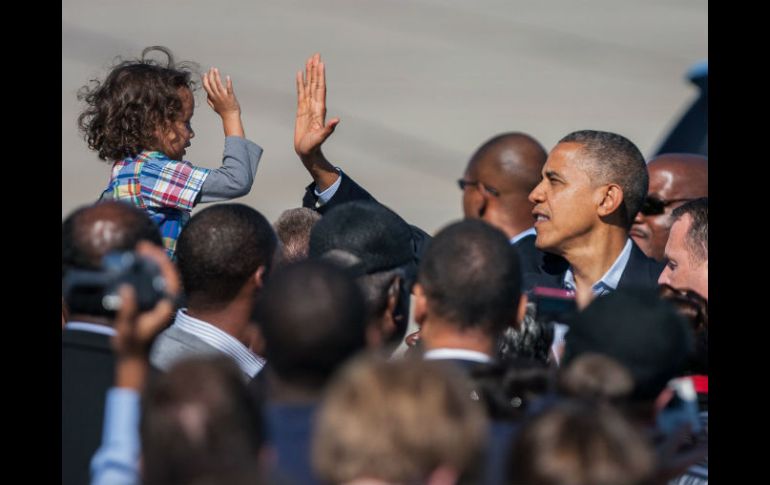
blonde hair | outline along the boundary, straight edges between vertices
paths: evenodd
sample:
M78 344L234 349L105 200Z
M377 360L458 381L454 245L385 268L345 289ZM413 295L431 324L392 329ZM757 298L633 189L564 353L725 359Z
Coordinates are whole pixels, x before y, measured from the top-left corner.
M313 463L319 477L331 483L339 483L365 477L394 482L423 480L441 466L447 466L460 473L469 471L476 465L486 437L486 417L481 407L471 399L469 386L450 372L445 363L425 361L387 361L366 357L352 362L330 386L319 413L313 443Z

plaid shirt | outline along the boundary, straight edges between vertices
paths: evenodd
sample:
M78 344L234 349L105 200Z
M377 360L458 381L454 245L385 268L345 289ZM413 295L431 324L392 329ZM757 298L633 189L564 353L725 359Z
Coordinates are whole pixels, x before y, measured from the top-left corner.
M110 193L113 199L127 202L147 211L153 221L159 226L164 245L170 257L173 257L178 236L190 217L190 212L210 171L209 169L197 167L186 161L174 161L159 151L143 151L134 158L128 157L114 163L109 184L105 192Z

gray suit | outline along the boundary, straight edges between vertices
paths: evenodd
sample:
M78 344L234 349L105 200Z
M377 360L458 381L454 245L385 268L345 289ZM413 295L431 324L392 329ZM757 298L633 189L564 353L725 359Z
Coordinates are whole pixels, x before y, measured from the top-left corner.
M159 370L166 372L177 362L184 359L194 357L217 355L224 355L220 350L205 342L193 334L171 326L162 332L156 339L152 347L150 354L150 361L153 366Z

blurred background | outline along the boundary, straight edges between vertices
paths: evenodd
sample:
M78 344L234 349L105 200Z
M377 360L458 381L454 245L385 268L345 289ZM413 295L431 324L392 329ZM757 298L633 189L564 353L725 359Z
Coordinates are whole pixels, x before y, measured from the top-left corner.
M524 131L536 137L549 151L564 134L579 129L599 129L624 134L649 157L700 94L698 88L686 78L693 65L707 58L708 0L314 0L249 1L151 0L66 0L62 5L62 219L74 208L94 201L108 182L110 166L88 150L75 122L81 109L75 93L92 78L103 78L118 57L133 58L147 45L166 45L178 59L198 62L203 70L213 65L233 78L248 138L265 149L251 194L237 200L256 208L273 222L284 209L300 206L304 188L311 180L293 152L293 127L296 104L294 75L313 52L320 52L327 67L328 117L340 116L342 122L323 148L328 158L405 219L431 233L462 216L460 189L455 185L473 151L493 135L507 131ZM224 138L219 117L207 106L202 89L196 93L196 110L192 122L196 135L185 157L194 164L214 168L220 164Z

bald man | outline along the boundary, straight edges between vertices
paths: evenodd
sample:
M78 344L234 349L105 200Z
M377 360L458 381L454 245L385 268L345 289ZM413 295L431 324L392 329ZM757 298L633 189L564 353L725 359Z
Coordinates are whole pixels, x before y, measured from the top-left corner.
M696 198L708 196L708 161L706 157L693 154L662 154L648 162L649 184L648 195L634 221L630 234L632 238L647 256L659 261L664 261L664 251L673 222L672 217L673 210L685 203Z
M547 280L544 276L565 272L569 264L559 256L538 250L535 246L536 235L532 213L535 204L528 199L529 194L541 181L541 172L547 158L547 153L541 144L531 136L520 132L509 132L495 136L483 144L470 158L463 177L458 182L463 192L462 202L465 219L476 218L481 219L502 230L519 252L523 278L523 288L527 290L537 285L554 286L556 282Z
M100 442L104 412L105 394L114 381L115 361L109 339L116 334L113 324L113 317L104 310L97 299L67 300L68 310L67 320L62 333L62 485L89 483L89 463ZM78 209L69 215L62 224L62 279L73 270L96 270L100 268L104 255L111 251L132 251L139 241L146 240L162 248L161 233L145 212L137 208L121 202L110 201Z
M487 141L473 154L459 183L463 191L463 211L466 218L479 218L502 230L513 244L529 235L534 235L532 211L534 204L528 200L528 195L540 180L540 173L547 157L545 150L540 143L530 136L523 133L512 132L498 135Z

